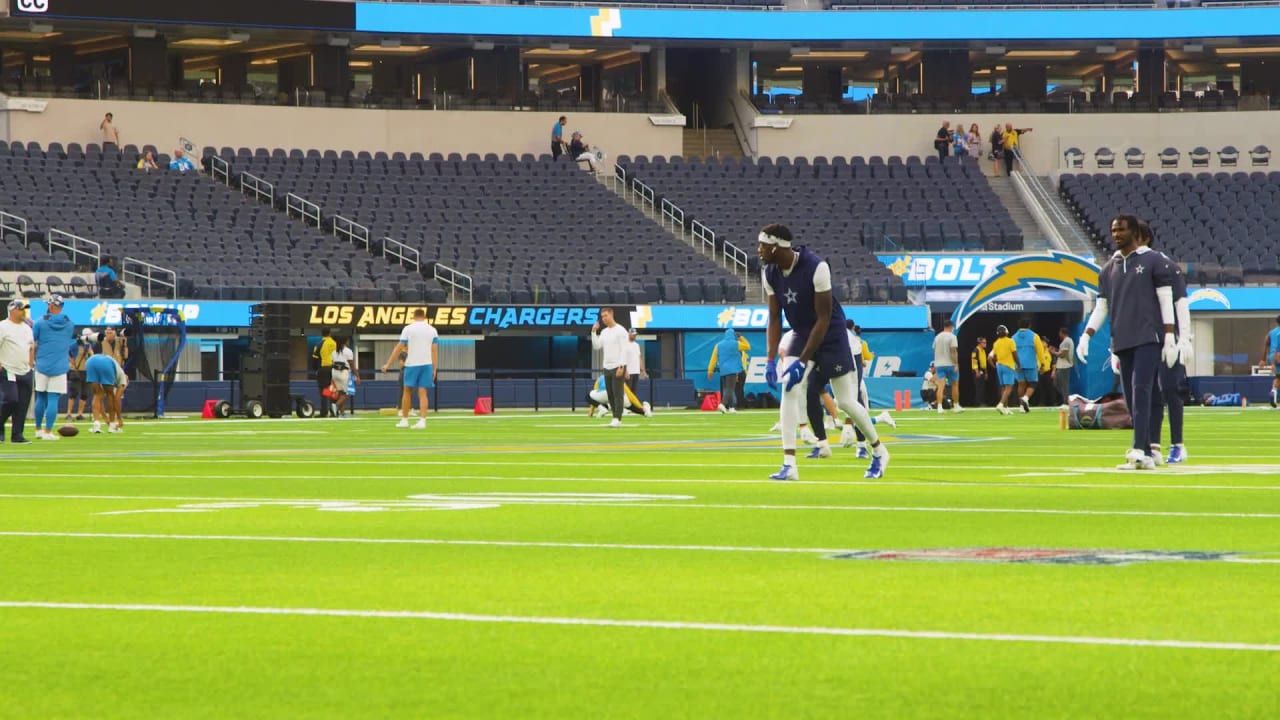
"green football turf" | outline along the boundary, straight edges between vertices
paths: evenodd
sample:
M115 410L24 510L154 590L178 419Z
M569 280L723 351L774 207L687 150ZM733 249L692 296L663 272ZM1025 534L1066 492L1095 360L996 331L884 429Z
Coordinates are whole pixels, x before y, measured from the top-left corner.
M394 419L132 422L123 435L91 435L0 450L0 718L191 718L412 717L521 718L1276 718L1280 707L1280 416L1269 410L1188 410L1189 465L1140 473L1115 471L1130 436L1124 431L1060 431L1056 410L1028 415L897 413L898 430L883 428L893 457L885 480L863 481L865 463L839 447L831 460L800 460L801 482L768 482L780 459L778 440L767 432L777 412L709 413L670 410L611 429L581 413L432 414L425 431L394 429ZM1070 563L833 558L858 551L975 551L992 548L1078 550ZM1140 558L1109 565L1105 552L1212 553Z

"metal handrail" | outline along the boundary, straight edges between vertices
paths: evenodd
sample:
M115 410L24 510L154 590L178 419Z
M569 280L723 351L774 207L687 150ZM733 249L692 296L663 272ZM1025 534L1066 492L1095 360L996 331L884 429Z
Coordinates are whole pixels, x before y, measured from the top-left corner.
M101 259L101 247L100 243L69 233L51 227L47 233L47 244L49 253L51 256L55 247L67 250L71 253L72 262L78 264L80 256L87 258L95 268L99 266Z
M24 246L29 246L28 227L28 223L26 219L6 212L0 211L0 234L12 232L18 234L21 238Z
M656 209L655 204L656 194L652 188L637 179L632 179L632 192L633 198L642 210L652 217Z
M240 188L243 193L248 194L252 193L254 199L260 202L264 199L269 204L274 205L274 184L247 172L240 173Z
M1086 248L1090 247L1089 241L1080 231L1074 220L1065 215L1040 181L1039 176L1035 169L1026 159L1016 147L1014 152L1020 166L1022 175L1026 176L1026 183L1032 195L1043 208L1047 215L1057 227L1065 227L1069 228L1074 240Z
M229 162L213 154L210 158L210 177L216 181L220 181L229 187L231 186L231 168Z
M710 253L714 257L716 235L714 230L699 221L695 220L691 223L691 234L694 242L694 246L706 253Z
M660 205L661 211L661 224L664 229L669 229L674 230L678 227L683 237L685 224L685 215L683 210L667 199L663 198Z
M410 268L416 272L420 270L420 251L399 241L383 236L383 256L397 260L403 267Z
M167 296L176 299L178 294L178 276L176 271L149 263L132 257L125 257L122 261L122 275L127 278L134 278L134 283L141 287L145 287L144 296L149 297L157 297L152 286L157 285L163 288L168 288L169 292ZM168 275L170 279L164 279L159 275Z
M749 257L746 251L727 241L723 243L721 258L725 268L731 270L736 276L740 274L745 284L748 280L749 274L748 261Z
M297 213L298 217L306 224L309 220L317 227L321 226L321 206L291 192L286 195L285 204L286 215L291 218Z
M465 304L471 304L473 295L473 277L437 262L434 267L434 279L450 287L449 302L458 302L457 295L460 291L466 294Z
M369 228L354 221L336 214L333 218L333 233L335 237L344 237L353 244L361 244L368 252L371 244L371 234Z

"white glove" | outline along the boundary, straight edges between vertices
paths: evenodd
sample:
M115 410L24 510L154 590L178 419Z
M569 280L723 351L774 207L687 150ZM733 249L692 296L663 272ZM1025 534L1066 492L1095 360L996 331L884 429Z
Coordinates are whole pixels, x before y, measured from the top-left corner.
M1172 368L1177 365L1179 352L1175 337L1173 333L1165 333L1161 356L1167 367Z
M1083 363L1087 363L1089 351L1090 334L1086 332L1081 335L1078 344L1077 342L1076 352L1078 359Z
M1190 365L1194 357L1194 351L1190 336L1184 336L1179 338L1178 343L1178 350L1181 362L1185 365Z
M1121 375L1121 362L1118 356L1109 351L1109 364L1114 375Z

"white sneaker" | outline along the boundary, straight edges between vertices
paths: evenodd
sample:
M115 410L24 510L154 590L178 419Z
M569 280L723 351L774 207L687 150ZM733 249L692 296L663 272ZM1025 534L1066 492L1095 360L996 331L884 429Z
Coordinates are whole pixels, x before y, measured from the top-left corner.
M800 435L800 439L804 444L812 445L818 443L818 438L807 425L801 429Z
M99 434L102 433L100 422L95 421L89 431L91 433L95 433Z
M736 414L738 412L737 411L736 407L732 407L728 409L728 413L732 414Z
M940 415L945 413L945 411L944 407L940 404L939 403L937 407L937 411Z
M1155 470L1155 464L1151 457L1136 449L1129 449L1126 453L1124 462L1118 465L1116 469L1123 470Z
M622 426L621 420L615 418L606 426L612 428L617 428Z
M878 424L885 424L892 428L896 429L896 422L888 411L883 411L875 417Z
M413 425L411 429L426 429L425 419L419 419L418 422Z
M952 411L954 413L958 414L963 412L964 411L963 407L962 407L958 405L954 405Z
M60 436L54 433L41 430L37 430L37 438L43 440L51 440L55 441L60 439Z
M778 421L771 427L769 431L770 433L779 432L781 429L781 423L782 422Z
M1165 462L1160 445L1152 445L1148 457L1150 457L1156 467L1164 466Z
M402 417L396 425L395 427L400 428L409 428L409 423L407 418Z
M642 403L643 412L645 417L653 417L653 412L650 404L647 400Z
M725 414L729 411L727 407L723 404L719 404L717 409L721 414Z
M114 424L108 426L108 433L117 434L124 432L122 428Z
M841 432L840 441L841 446L846 448L855 446L856 440L854 429L850 426L845 425Z

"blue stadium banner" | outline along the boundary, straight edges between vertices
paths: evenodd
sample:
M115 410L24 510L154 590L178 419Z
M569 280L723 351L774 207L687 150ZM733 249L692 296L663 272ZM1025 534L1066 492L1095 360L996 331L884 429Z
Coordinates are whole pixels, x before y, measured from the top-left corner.
M649 331L724 329L731 327L737 329L766 329L768 320L768 307L763 305L642 305L635 308L631 315L631 327ZM872 306L844 306L845 314L865 330L914 330L929 328L929 309L920 305L876 305Z
M244 328L250 326L250 307L256 303L215 301L176 301L88 300L66 299L63 310L77 326L104 326L121 324L123 312L126 308L174 308L180 311L188 328L206 327ZM42 299L31 299L29 314L33 319L41 317L47 312L47 302ZM165 314L152 312L144 319L147 325L171 323Z
M600 307L452 305L429 305L358 303L304 303L291 305L294 327L344 327L365 331L398 331L413 320L414 310L424 309L427 321L439 329L474 331L509 329L532 329L543 330L566 329L581 330L591 327L599 318ZM621 323L633 312L633 306L617 306L614 310Z
M487 5L357 2L355 22L357 31L435 35L510 36L705 40L846 41L897 41L907 37L919 40L1057 40L1156 39L1275 36L1280 25L1280 7L1253 7L1154 9L1019 9L1015 11L969 9L916 11L882 10L794 12Z
M1263 311L1271 313L1280 312L1280 287L1188 287L1189 308L1194 312L1224 312L1229 311L1238 312Z

